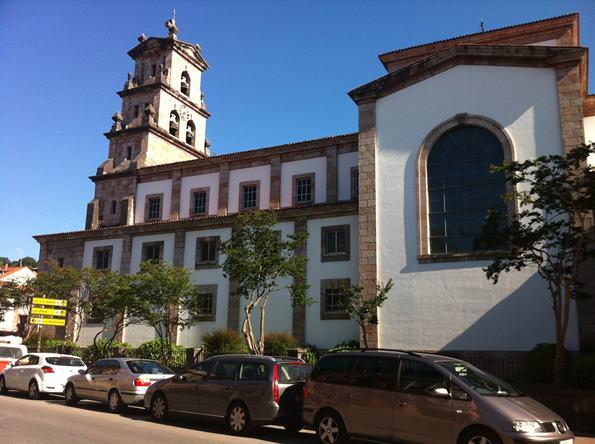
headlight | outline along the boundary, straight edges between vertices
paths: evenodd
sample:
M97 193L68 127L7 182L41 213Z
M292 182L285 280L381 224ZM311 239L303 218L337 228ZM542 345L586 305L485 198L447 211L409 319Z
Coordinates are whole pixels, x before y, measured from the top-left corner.
M544 432L544 430L539 422L535 421L523 420L513 421L513 430L516 432L529 433L533 433Z

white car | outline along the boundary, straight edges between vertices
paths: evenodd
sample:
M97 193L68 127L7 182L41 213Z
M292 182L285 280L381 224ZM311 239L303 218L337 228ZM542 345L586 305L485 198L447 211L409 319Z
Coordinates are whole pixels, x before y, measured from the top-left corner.
M159 380L174 377L174 371L153 360L133 358L108 358L99 360L89 367L87 371L69 378L65 388L65 400L68 405L75 406L80 399L89 399L107 403L111 412L119 412L127 405L143 405L145 393L150 385Z
M11 367L5 369L0 376L0 393L5 393L9 390L27 391L30 399L38 399L42 393L62 394L68 378L76 374L80 371L86 371L86 366L80 358L75 356L52 353L30 353L18 359Z
M14 364L16 360L27 354L27 346L19 344L9 343L0 342L0 373L6 368Z

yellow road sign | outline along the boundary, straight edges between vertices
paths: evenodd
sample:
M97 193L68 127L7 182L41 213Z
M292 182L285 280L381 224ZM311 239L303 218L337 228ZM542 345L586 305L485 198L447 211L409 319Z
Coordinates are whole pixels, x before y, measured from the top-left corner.
M60 326L64 326L65 324L65 319L57 319L45 318L31 317L29 321L30 324L37 325L43 325Z
M56 299L44 298L35 297L34 299L33 297L33 305L38 305L55 306L66 307L67 305L67 300Z
M32 307L31 314L43 315L58 316L65 317L66 315L66 310L61 309L47 308L36 307Z

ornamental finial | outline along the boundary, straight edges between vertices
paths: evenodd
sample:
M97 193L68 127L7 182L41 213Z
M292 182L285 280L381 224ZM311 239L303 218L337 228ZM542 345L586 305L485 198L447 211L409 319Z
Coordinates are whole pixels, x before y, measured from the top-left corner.
M175 40L177 37L178 32L179 34L179 29L176 25L175 20L175 10L174 8L172 18L166 21L165 25L168 30L168 34L170 38Z

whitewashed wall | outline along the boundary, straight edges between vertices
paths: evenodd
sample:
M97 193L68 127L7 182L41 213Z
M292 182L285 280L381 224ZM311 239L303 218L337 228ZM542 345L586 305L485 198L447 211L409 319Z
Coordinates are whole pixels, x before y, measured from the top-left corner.
M265 165L263 166L232 170L229 173L229 188L228 209L228 213L234 213L238 212L239 198L239 189L240 183L252 181L260 180L260 209L268 209L270 200L270 165Z
M281 207L288 207L292 206L292 193L293 183L292 179L294 175L311 173L315 173L315 194L314 192L315 203L321 203L326 201L326 157L315 158L281 163Z
M217 215L218 211L219 187L219 173L212 173L200 175L183 177L181 182L180 207L180 218L190 217L190 205L191 197L190 193L192 189L209 187L209 192L208 197L209 201L207 206L209 215Z
M378 277L383 282L392 277L396 285L380 313L379 338L381 347L423 349L527 350L541 342L554 342L554 327L550 301L545 284L530 270L506 274L496 286L488 282L482 268L490 262L457 262L420 265L417 260L418 251L416 185L416 164L419 148L426 135L439 124L459 113L469 113L488 117L500 123L512 139L516 159L521 160L544 154L557 154L562 152L559 113L555 73L553 69L476 66L458 66L379 100L376 107L377 119L377 148L376 161ZM575 310L573 308L566 346L572 350L578 349L578 335Z
M358 166L358 151L354 152L346 153L338 155L338 198L340 201L345 200L351 200L351 168Z
M320 281L324 279L340 279L349 278L352 284L358 283L358 231L357 216L346 216L342 217L308 220L308 228L309 237L307 243L308 260L307 269L307 278L310 285L307 295L316 302L306 307L306 342L322 348L331 348L339 342L358 339L358 328L356 322L349 320L321 320L320 309L321 296L320 291ZM326 226L350 224L350 261L321 262L321 228Z
M162 220L169 220L171 213L171 203L172 181L171 179L165 180L139 183L137 186L136 195L135 223L140 223L144 222L145 214L145 206L146 196L150 195L163 193L163 198L161 203L162 207Z

